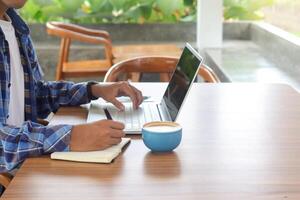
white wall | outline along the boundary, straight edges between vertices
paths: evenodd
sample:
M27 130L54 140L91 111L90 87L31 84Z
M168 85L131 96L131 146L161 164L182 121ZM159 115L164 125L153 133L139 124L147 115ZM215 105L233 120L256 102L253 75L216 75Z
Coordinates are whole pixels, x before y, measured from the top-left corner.
M221 48L222 46L223 34L223 0L198 0L198 8L197 31L197 46L199 49L208 48Z

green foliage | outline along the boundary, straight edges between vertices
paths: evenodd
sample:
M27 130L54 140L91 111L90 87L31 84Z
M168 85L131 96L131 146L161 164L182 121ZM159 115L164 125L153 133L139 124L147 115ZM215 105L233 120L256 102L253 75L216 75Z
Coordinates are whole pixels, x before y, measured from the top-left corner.
M155 22L172 23L180 21L195 21L196 17L196 4L197 0L28 0L24 8L22 8L20 12L23 17L30 22L40 22L42 23L51 20L65 21L77 23L148 23Z
M260 11L263 7L270 6L276 1L274 0L224 0L224 19L228 20L228 19L249 20L258 20L263 19L264 16L262 12Z
M157 22L168 23L174 23L180 21L184 22L195 21L196 19L196 7L197 0L28 0L24 8L21 9L21 14L28 22L38 22L43 23L50 20L64 21L76 23L153 23ZM260 11L263 7L271 5L276 0L224 0L224 19L253 20L263 19L263 15Z

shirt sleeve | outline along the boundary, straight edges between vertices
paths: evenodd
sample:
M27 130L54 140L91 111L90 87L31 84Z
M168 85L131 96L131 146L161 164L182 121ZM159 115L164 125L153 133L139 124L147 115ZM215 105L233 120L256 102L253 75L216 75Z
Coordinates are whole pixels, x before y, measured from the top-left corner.
M8 172L12 170L22 163L26 158L39 156L41 155L59 151L69 151L70 138L72 126L67 125L51 126L43 126L39 124L32 122L28 121L23 123L22 127L16 127L0 124L0 173L4 172Z
M56 112L60 106L77 106L83 104L89 103L90 99L87 93L87 83L78 83L76 84L72 82L62 81L58 81L48 82L39 80L36 85L36 89L37 107L38 117L43 118L47 117L51 112Z

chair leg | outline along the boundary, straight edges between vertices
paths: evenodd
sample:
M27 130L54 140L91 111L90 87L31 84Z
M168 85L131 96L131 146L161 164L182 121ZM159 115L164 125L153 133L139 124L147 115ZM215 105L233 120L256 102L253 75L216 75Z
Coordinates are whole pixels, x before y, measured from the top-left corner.
M167 73L161 73L160 76L160 81L163 82L168 82L170 79L170 75Z
M0 184L6 189L11 181L13 177L9 174L5 173L6 174L0 174Z
M130 78L132 82L140 82L141 77L141 73L133 72L135 73L131 73L130 76Z
M60 48L59 58L56 70L56 80L63 80L64 78L62 70L63 70L63 63L68 61L69 51L70 46L71 42L70 38L62 38Z
M57 70L56 75L56 81L62 80L62 72L59 70Z

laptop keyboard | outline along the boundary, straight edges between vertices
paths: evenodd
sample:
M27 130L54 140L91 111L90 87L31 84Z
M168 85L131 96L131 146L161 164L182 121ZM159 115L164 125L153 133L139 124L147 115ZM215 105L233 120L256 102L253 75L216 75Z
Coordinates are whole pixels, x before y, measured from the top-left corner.
M149 122L156 121L161 121L157 106L156 104L152 102L152 103L142 103L138 109L133 109L132 103L124 103L125 109L125 111L118 111L116 108L112 107L107 107L107 108L111 115L113 119L113 120L123 122L125 125L125 129L128 130L137 130L142 128L144 124Z

